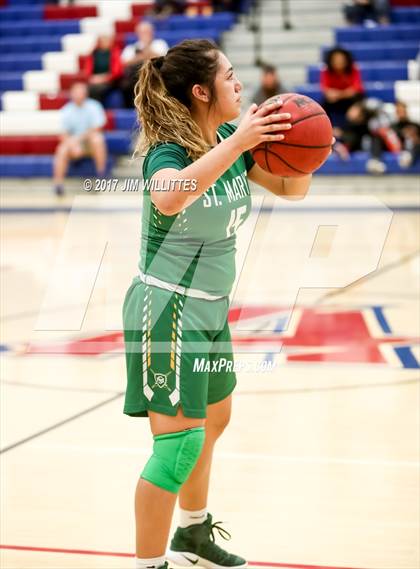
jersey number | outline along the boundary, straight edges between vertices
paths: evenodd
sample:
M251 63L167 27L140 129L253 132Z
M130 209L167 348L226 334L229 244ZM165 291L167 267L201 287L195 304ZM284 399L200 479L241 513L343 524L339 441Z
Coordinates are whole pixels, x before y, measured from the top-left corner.
M227 228L226 233L228 237L232 236L237 230L242 223L243 217L246 212L247 206L242 206L232 210L229 222Z

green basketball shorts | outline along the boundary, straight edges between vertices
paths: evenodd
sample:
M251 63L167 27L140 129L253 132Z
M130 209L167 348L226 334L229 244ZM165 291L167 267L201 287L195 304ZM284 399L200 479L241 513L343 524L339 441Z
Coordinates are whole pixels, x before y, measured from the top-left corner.
M185 416L196 418L205 418L207 405L223 400L232 392L236 384L231 338L228 323L229 298L225 297L215 300L198 299L143 283L139 277L135 277L126 295L123 307L124 336L126 353L127 385L124 407L124 414L137 417L146 416L149 410L171 416L175 416L180 405Z

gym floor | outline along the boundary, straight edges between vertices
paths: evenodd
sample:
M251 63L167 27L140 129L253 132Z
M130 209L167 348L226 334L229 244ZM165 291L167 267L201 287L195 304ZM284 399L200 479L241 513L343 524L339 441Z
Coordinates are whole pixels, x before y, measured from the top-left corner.
M233 534L227 548L248 558L251 566L293 568L416 569L419 565L419 250L418 181L408 178L324 178L315 176L310 199L297 203L264 200L257 191L254 215L238 241L239 259L246 258L232 302L231 322L239 371L232 419L215 452L209 510ZM24 182L4 186L2 198L2 345L2 457L1 566L5 568L132 568L134 545L133 489L150 452L151 442L147 421L122 415L125 374L120 315L124 293L136 271L139 241L140 195L89 195L72 189L61 202L51 195L49 184Z

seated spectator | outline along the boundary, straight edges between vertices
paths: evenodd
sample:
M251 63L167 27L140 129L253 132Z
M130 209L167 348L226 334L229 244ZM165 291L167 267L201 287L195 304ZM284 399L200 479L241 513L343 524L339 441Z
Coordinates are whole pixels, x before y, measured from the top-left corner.
M415 164L420 158L420 125L410 120L407 111L407 105L402 102L397 102L395 108L397 120L392 125L392 127L398 136L402 144L403 150L399 157L399 163L401 168L408 168Z
M385 25L390 23L390 11L389 0L350 0L343 6L344 15L347 22L354 25L376 25L377 23Z
M345 122L341 128L335 128L334 133L337 139L334 149L342 159L348 159L349 153L361 150L369 152L370 156L366 166L367 171L373 174L382 174L386 172L386 165L382 158L383 151L397 153L401 152L401 144L395 132L391 126L390 118L384 110L381 101L374 99L369 99L356 102L347 110Z
M267 99L271 97L282 93L287 92L278 75L275 67L271 65L265 64L262 66L262 70L261 81L260 86L253 96L253 102L259 105L263 103Z
M99 102L88 98L88 90L86 84L79 82L73 85L70 91L70 101L61 110L62 122L65 133L61 136L61 140L55 151L54 162L54 187L56 195L63 195L64 191L63 186L70 160L77 160L91 155L95 163L98 177L104 177L106 168L107 152L104 137L101 131L106 122L105 112Z
M118 81L121 76L122 70L119 48L113 44L112 37L103 35L98 37L97 45L90 56L86 60L83 70L88 78L89 88L89 96L103 104L106 97L117 85Z
M136 25L137 42L127 45L122 52L121 57L123 68L123 76L120 85L124 98L125 108L134 108L134 87L137 81L139 70L144 61L152 58L166 55L169 48L167 43L161 39L154 39L154 26L149 22L142 22Z
M174 14L183 14L186 6L186 0L155 0L153 8L148 15L155 16L161 18L165 18Z
M240 0L212 0L211 4L214 12L220 12L224 11L239 12L241 7L241 3Z
M325 61L326 67L321 71L320 82L324 98L321 103L328 115L333 125L338 126L342 125L347 111L353 103L364 97L364 89L360 72L353 60L351 53L343 48L337 47L329 51L326 55Z

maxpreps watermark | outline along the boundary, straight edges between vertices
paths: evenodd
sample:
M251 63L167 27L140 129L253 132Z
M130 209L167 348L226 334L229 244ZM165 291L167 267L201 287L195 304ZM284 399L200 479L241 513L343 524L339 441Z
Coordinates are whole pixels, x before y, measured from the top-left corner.
M155 191L168 192L174 191L189 192L195 192L197 189L197 179L179 179L175 178L167 180L150 179L146 180L135 178L120 179L116 178L100 178L92 179L88 178L83 181L83 189L87 192L117 192L130 193Z
M233 361L222 357L217 360L210 360L204 357L194 359L193 370L194 373L220 373L224 372L247 373L261 373L273 371L276 366L276 362L273 360L267 360L251 362L241 361Z

